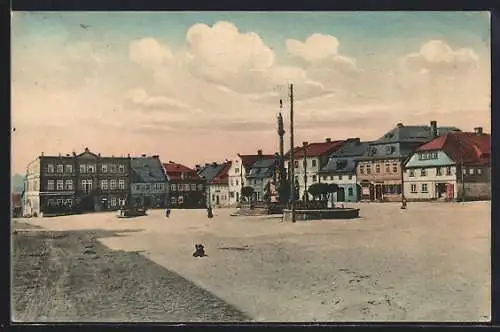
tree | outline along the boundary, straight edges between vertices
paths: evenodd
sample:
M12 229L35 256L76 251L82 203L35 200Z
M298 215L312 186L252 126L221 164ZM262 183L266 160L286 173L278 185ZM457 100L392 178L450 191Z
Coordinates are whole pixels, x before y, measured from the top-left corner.
M308 192L313 196L313 200L320 199L322 198L327 191L326 192L327 186L326 188L327 184L321 183L315 183L308 187Z
M254 192L254 191L253 187L247 186L246 186L241 189L241 195L246 198L250 201L252 196Z
M271 200L271 183L269 180L266 185L265 184L263 200L266 202L270 202Z

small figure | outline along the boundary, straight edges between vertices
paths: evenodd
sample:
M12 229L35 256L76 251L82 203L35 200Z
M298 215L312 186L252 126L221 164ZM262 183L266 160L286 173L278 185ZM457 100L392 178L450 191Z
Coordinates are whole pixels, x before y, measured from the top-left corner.
M167 208L165 212L166 217L169 218L171 212L170 208L167 207Z
M405 197L404 198L403 196L402 201L401 209L406 209L407 203L407 201Z
M211 206L210 205L207 209L207 215L209 219L213 218L213 214Z
M192 257L202 257L206 256L204 249L204 246L201 244L195 244L195 251L192 255L194 256Z

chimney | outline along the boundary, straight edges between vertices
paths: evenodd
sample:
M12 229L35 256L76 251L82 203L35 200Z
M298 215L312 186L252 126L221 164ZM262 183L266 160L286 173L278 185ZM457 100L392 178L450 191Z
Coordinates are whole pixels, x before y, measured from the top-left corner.
M437 122L433 120L433 121L430 122L431 131L432 135L432 138L434 138L438 137L438 135Z
M70 155L71 154L66 154L66 157L69 157Z
M101 157L101 155L102 154L98 153L98 157Z
M174 162L173 161L169 161L169 163L173 164Z
M477 134L476 135L480 136L483 135L483 128L481 127L477 127L473 129L475 130L473 131Z
M141 157L145 158L147 155L146 154L142 154Z
M217 166L217 163L215 162L212 163L213 166Z
M159 159L159 155L153 155L152 158Z
M262 155L262 151L260 148L257 152L257 153L260 157Z
M330 143L331 142L331 138L327 138L326 137L325 142Z
M44 152L41 152L41 156L43 157L44 156Z
M85 152L89 152L89 148L87 147L85 147Z
M74 151L73 150L72 154L75 158L76 156L76 152ZM43 153L42 154L43 156Z
M195 165L195 169L198 170L202 167L199 165Z
M209 163L205 163L205 166L209 166Z
M305 140L302 144L304 145L302 146L307 146L308 144L307 140L306 142Z
M403 123L397 123L397 127L400 128L404 126Z

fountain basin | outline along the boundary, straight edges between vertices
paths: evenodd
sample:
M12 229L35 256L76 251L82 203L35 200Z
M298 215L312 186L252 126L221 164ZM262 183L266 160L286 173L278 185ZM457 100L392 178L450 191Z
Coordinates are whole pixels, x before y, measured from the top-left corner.
M302 221L309 220L332 219L350 219L359 218L359 209L351 208L333 208L329 209L311 209L305 210L303 209L295 210L296 220L300 220ZM283 209L283 221L287 222L292 220L292 215L291 210L287 209Z

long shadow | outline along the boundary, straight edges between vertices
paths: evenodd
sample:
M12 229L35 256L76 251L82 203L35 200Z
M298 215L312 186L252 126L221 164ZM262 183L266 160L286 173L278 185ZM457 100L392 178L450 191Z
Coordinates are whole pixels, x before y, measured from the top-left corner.
M209 292L199 287L172 271L166 269L136 252L128 252L111 250L99 242L98 238L120 236L116 231L99 230L19 233L12 236L14 246L12 256L13 277L12 294L13 319L17 321L55 322L60 321L88 322L92 321L103 322L200 322L204 321L221 322L238 322L251 320L247 315ZM121 230L119 232L135 232L139 230Z

